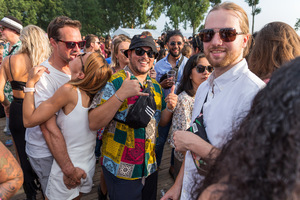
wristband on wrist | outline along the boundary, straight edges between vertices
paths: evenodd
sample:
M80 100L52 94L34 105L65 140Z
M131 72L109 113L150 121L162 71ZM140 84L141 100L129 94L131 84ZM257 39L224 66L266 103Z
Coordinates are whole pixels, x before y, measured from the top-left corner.
M173 109L172 110L167 107L166 106L167 111L171 112L172 114L174 112L175 108Z
M24 87L24 93L31 92L35 92L35 88L30 88Z
M125 101L123 100L122 100L118 97L116 93L114 94L117 99L122 103Z

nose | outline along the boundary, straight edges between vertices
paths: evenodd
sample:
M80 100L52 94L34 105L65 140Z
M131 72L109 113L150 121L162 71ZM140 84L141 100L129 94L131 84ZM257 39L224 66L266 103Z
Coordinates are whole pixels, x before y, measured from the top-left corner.
M217 45L221 45L223 42L220 37L219 32L216 32L213 37L211 41L212 44Z
M80 49L78 44L76 44L76 45L72 50L76 52L80 52Z

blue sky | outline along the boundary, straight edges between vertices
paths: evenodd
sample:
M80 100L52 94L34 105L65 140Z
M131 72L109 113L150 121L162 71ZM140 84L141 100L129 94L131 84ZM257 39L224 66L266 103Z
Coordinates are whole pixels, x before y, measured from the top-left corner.
M300 0L260 0L258 7L262 8L261 9L261 13L255 16L255 20L254 25L255 23L254 31L258 31L266 24L275 21L279 21L284 22L288 24L294 28L297 18L300 18ZM251 9L248 5L244 0L230 0L239 5L247 12L250 24L250 29L251 31L252 23ZM156 22L152 22L157 26L157 31L163 31L165 22L169 19L163 15ZM181 27L182 32L192 33L192 28L185 30ZM300 35L300 31L298 31L299 36ZM224 2L224 0L221 1Z

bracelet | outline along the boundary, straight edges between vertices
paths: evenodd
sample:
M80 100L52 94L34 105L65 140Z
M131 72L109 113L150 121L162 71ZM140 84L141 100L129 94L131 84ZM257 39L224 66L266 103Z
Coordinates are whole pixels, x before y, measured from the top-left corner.
M35 92L35 88L30 88L24 87L24 91L23 89L24 93L31 92Z
M175 108L172 110L167 107L166 106L167 111L171 112L172 114L174 112Z
M118 97L116 93L114 94L117 99L122 103L125 101L123 100L122 100Z

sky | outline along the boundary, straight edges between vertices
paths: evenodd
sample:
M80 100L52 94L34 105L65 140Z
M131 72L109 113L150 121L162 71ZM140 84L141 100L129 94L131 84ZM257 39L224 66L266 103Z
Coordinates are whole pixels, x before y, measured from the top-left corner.
M254 31L259 31L266 24L271 22L278 21L284 22L288 24L294 28L295 24L296 24L297 18L300 18L300 0L260 0L260 2L257 6L261 8L261 13L255 16ZM249 19L250 33L252 28L252 20L251 9L248 5L244 0L229 0L235 3L242 7L247 13ZM169 19L163 15L155 22L152 24L156 25L158 31L162 32L164 28L165 22ZM192 30L193 29L189 28L185 31L181 26L180 30L184 33L185 36L192 34ZM296 32L300 35L300 31ZM224 2L224 0L221 1Z

